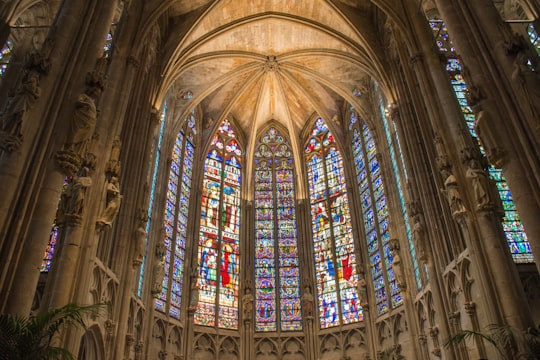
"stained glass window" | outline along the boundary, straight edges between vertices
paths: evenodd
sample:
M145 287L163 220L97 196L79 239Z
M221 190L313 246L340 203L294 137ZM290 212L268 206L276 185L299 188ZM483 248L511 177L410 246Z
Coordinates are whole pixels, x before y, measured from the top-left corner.
M111 56L113 39L113 34L110 32L109 32L106 37L104 47L103 46L104 53L104 57L108 58Z
M60 219L61 212L57 211L56 217L52 225L51 230L49 236L48 244L45 250L44 255L41 266L40 271L41 272L45 273L50 271L53 258L59 238L61 231L62 231L64 219ZM64 182L63 191L59 200L58 208L62 208L66 206L66 188L69 186L72 179L71 177L65 177Z
M199 298L198 305L194 318L195 324L207 326L216 326L220 328L237 329L238 323L239 263L240 259L239 242L240 216L240 193L242 152L236 139L236 135L229 122L226 118L214 136L205 161L202 192L202 199L198 254L199 272L198 284L199 290Z
M355 166L355 170L360 191L361 207L364 223L365 238L367 242L368 255L375 295L377 314L380 315L401 304L403 300L392 268L392 254L389 247L390 236L388 228L389 218L384 186L379 163L376 156L376 144L371 132L366 123L362 121L353 131L352 146Z
M194 154L195 117L192 113L178 133L174 147L172 151L164 217L165 241L165 273L162 285L162 290L155 300L156 310L163 312L167 312L166 305L168 299L169 303L168 313L173 317L180 318L180 313L184 270L185 248L187 233L187 224L189 205L189 196L191 188Z
M306 160L311 210L314 254L318 301L320 328L325 328L363 321L363 314L359 302L357 285L359 280L357 272L357 261L355 252L348 198L342 157L332 134L322 118L317 118L304 151Z
M11 40L7 40L3 47L0 51L0 77L2 77L5 73L12 55L13 45L12 41Z
M527 27L527 31L529 38L529 40L534 47L538 55L539 53L540 55L540 37L537 32L533 23L529 23Z
M534 260L527 237L513 201L512 196L502 171L490 165L488 169L490 176L495 182L502 202L505 215L502 224L511 253L513 258L516 263L529 263L534 262ZM440 20L430 20L430 25L434 33L439 51L446 56L447 60L446 68L452 85L469 131L473 136L477 137L474 129L475 117L469 104L466 98L466 93L468 88L462 76L462 64L460 59L453 46L444 22ZM480 146L482 153L485 153L483 148Z
M255 246L256 322L256 331L275 331L280 327L282 331L302 330L300 292L300 280L296 225L294 175L292 152L288 141L274 128L270 128L262 137L257 146L255 154Z
M395 125L391 119L389 120L387 116L387 107L384 106L385 102L381 96L379 106L380 111L389 151L396 183L401 209L403 216L408 245L411 256L416 283L418 289L422 288L422 283L420 271L425 270L424 274L428 274L426 270L420 268L416 255L416 251L412 237L412 233L404 194L403 187L407 180L407 175L403 157L401 152L401 148L397 131L395 129ZM398 165L398 160L404 175L404 182L402 179L400 168Z
M139 275L137 293L138 298L142 296L142 291L144 275L145 273L148 239L148 235L150 232L150 228L152 223L155 194L158 176L158 168L161 157L161 150L163 139L167 109L166 103L165 104L160 120L159 132L157 138L154 140L152 153L153 163L150 164L149 177L151 185L150 192L148 212L148 220L146 224L146 232L147 236L145 249L140 269L139 270Z

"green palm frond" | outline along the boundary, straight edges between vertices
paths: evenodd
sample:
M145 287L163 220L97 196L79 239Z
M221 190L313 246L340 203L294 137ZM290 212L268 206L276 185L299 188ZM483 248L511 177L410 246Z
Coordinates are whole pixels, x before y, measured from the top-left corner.
M60 308L50 310L28 318L6 314L0 314L0 349L2 349L0 356L0 360L24 360L47 359L62 359L69 360L74 358L67 350L51 346L51 342L54 336L58 334L61 330L67 327L73 327L86 329L85 319L99 317L107 314L110 304L97 304L86 306L81 306L74 304L69 304Z
M451 337L445 342L444 346L448 347L461 344L466 341L472 339L479 340L483 340L489 343L506 359L517 359L540 360L540 328L530 328L525 331L522 331L507 325L489 325L486 332L482 332L469 330L463 330Z

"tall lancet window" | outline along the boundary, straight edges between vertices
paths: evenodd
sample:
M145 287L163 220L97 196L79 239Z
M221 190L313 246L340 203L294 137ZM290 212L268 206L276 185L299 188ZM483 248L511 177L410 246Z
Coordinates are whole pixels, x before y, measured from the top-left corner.
M194 116L190 116L179 132L172 152L164 217L164 226L165 234L164 243L166 248L164 269L165 273L162 285L162 291L157 297L155 303L156 309L161 312L168 313L175 318L180 318L180 314L185 256L185 248L187 233L187 224L189 204L189 196L191 188L193 165L194 150L195 120ZM169 309L165 307L169 300Z
M357 285L358 281L357 267L348 198L342 157L333 136L322 118L316 120L305 150L311 209L313 240L320 326L325 328L363 321L363 314L359 302Z
M255 327L256 331L275 331L279 328L283 331L302 330L302 324L300 298L300 285L299 262L297 242L295 203L294 173L292 152L288 141L274 128L270 128L262 137L257 146L255 153L255 168L254 172L255 194L255 254L256 318Z
M205 162L204 169L198 255L199 269L198 285L199 289L199 300L194 320L195 324L230 329L238 329L238 323L239 260L240 198L242 152L236 139L236 135L229 122L225 119L214 136Z
M359 128L354 127L352 144L356 175L360 190L361 207L364 223L365 238L367 243L371 275L374 286L377 309L377 314L381 315L389 311L390 307L396 307L402 303L402 298L392 267L392 255L389 247L388 210L382 177L379 163L376 157L376 148L374 139L368 127L364 122L359 122Z

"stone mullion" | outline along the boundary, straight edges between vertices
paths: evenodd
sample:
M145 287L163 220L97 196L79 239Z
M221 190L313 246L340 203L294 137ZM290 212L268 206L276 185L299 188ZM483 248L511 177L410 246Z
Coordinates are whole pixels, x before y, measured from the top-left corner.
M11 229L9 236L17 238L25 236L26 240L20 253L21 262L13 273L13 279L17 279L8 290L10 294L5 309L11 313L25 314L30 309L32 294L27 288L35 288L39 274L39 266L46 244L47 236L54 218L58 199L62 190L64 174L57 170L52 154L60 141L53 139L53 127L57 128L61 139L73 117L73 102L67 98L71 93L79 94L84 91L84 85L86 73L82 72L77 81L64 81L64 79L73 78L74 68L91 70L102 48L105 36L114 13L115 3L98 4L80 0L71 2L63 7L43 48L40 60L41 71L48 70L43 72L42 93L46 93L29 113L46 114L22 119L29 123L51 123L40 132L43 127L23 123L24 140L21 148L9 154L4 151L3 160L11 164L0 175L9 192L18 192L14 189L19 187L19 177L26 171L45 174L34 183L25 185L26 198L20 198L17 205L32 220L21 229ZM91 15L81 24L79 15L82 11ZM38 163L38 169L24 169L24 164ZM65 240L79 250L80 240ZM77 41L81 45L77 47L72 46ZM37 199L29 205L30 198ZM37 144L49 144L39 148ZM49 60L52 71L48 71ZM46 121L53 117L55 121ZM8 264L11 268L16 264ZM5 209L5 203L0 206Z
M318 295L316 284L312 238L310 203L309 199L296 199L296 206L297 244L299 251L299 257L302 265L299 267L302 287L302 314L303 328L305 336L306 358L311 359L317 358L319 351L317 347L318 342L317 338L318 334L318 329L317 322L319 310ZM301 160L295 162L297 167L304 169L306 168L305 162ZM305 294L308 289L312 297L311 299L307 298ZM312 310L310 314L307 312L310 305ZM295 189L297 189L297 183L295 183Z
M255 256L253 242L255 232L254 223L254 200L247 200L244 196L241 200L241 209L242 213L241 220L241 248L241 263L243 270L240 274L240 279L246 279L239 284L239 302L238 306L239 314L239 332L244 341L241 347L241 358L251 359L255 358L254 331L253 312L250 317L243 308L244 304L244 297L248 289L256 298L256 285L254 281L254 268L253 260ZM242 173L244 179L253 174L248 174ZM247 181L242 186L242 191L247 187ZM253 310L253 301L257 300L252 298L251 304ZM276 316L278 316L278 312L276 308ZM243 169L247 168L244 165Z
M294 185L296 198L296 215L297 237L297 246L299 250L301 290L302 298L302 314L303 328L305 336L306 356L309 359L315 359L319 355L318 340L319 329L317 320L319 311L318 294L316 284L316 278L313 249L313 243L311 219L311 211L309 185L307 171L306 160L304 156L294 160L296 170L294 177L295 181ZM302 145L306 142L300 142L300 150L299 154L304 155ZM302 178L296 174L306 170L306 175ZM306 310L311 305L311 314ZM298 183L304 179L304 184ZM298 189L304 189L303 194ZM309 295L305 295L309 289Z

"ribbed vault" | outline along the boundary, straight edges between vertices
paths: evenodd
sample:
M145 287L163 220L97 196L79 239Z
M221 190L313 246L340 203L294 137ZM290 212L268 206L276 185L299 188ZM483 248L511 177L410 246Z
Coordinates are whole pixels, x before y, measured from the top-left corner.
M327 0L302 1L256 0L241 3L233 0L217 1L171 1L167 15L172 23L163 64L163 93L174 86L180 97L189 91L192 96L187 96L182 111L186 113L199 104L204 110L204 127L215 125L226 116L232 116L248 140L247 146L251 147L261 126L273 119L285 127L293 139L298 137L308 119L315 113L330 119L340 114L345 102L355 102L353 93L368 75L378 80L384 80L384 54L375 30L377 8L368 1L352 1L335 2ZM362 23L353 26L348 17L347 12L363 17ZM180 32L181 25L189 22L189 27Z

